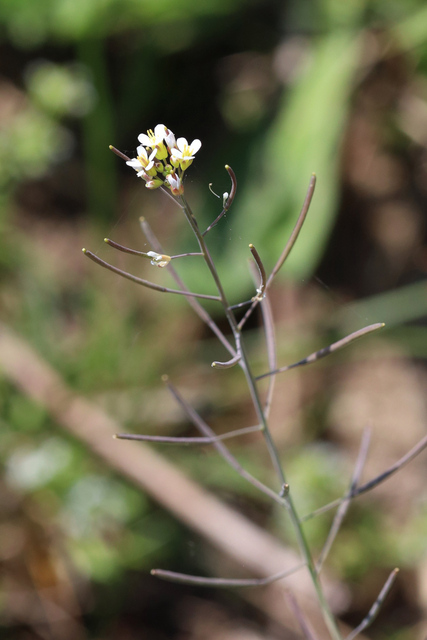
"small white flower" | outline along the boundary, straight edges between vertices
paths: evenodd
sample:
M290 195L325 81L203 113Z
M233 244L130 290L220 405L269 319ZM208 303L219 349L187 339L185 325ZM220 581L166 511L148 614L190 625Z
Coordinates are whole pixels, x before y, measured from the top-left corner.
M137 175L139 177L145 177L148 172L153 169L154 165L154 159L157 153L157 149L154 149L148 157L148 155L145 148L141 145L137 149L137 156L138 157L126 162L127 165L132 167L138 172Z
M174 165L180 164L182 170L185 170L192 162L197 152L201 146L201 142L199 139L195 139L190 146L185 138L178 138L176 148L171 149L171 160Z
M182 195L184 191L184 188L182 182L182 178L175 173L172 173L166 176L166 181L168 184L173 195L175 196Z
M166 128L164 124L160 124L155 126L154 134L152 130L148 130L146 134L140 134L138 137L139 142L143 145L147 147L154 148L162 143L165 138L166 134Z
M153 251L146 252L148 253L146 254L151 258L151 263L153 266L157 266L161 268L166 267L169 263L171 261L171 257L167 255L161 254L159 254Z

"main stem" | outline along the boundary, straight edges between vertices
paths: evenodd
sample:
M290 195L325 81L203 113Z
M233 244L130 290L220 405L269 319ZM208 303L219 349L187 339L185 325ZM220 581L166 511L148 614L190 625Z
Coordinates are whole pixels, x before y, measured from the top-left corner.
M230 306L215 266L197 222L185 198L182 195L179 199L186 218L197 240L201 252L215 282L224 310L235 340L237 352L241 355L240 365L245 375L253 402L272 462L282 487L287 482L279 457L278 451L272 438L259 395L255 380L251 370L240 330ZM342 640L334 617L325 598L310 550L297 512L290 494L285 497L286 507L292 521L300 550L305 560L315 589L325 622L333 640Z

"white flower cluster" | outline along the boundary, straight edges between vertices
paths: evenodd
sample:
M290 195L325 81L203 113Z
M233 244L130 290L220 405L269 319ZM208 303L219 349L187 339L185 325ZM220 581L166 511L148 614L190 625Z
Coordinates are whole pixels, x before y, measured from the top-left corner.
M182 195L184 191L182 180L185 171L192 163L197 152L201 146L201 141L196 139L190 144L182 137L176 140L174 134L164 124L158 124L153 131L148 129L147 134L139 134L138 139L140 144L137 148L137 157L125 163L137 171L137 176L143 178L146 182L146 188L155 189L163 185L169 188L174 196Z

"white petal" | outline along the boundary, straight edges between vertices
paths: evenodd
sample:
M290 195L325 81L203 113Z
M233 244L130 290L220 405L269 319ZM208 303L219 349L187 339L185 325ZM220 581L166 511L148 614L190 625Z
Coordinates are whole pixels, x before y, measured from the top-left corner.
M194 139L190 146L190 152L192 155L196 153L200 149L202 144L200 140L198 139Z
M155 148L150 155L148 159L150 163L151 163L151 162L155 157L157 153L158 149L156 148Z
M167 135L166 133L165 141L168 147L172 148L173 147L176 145L176 140L174 135L172 131L168 129L167 130Z
M141 164L137 158L131 160L126 162L126 166L127 165L133 168L138 171L141 169Z
M169 174L166 179L173 188L178 188L180 185L180 179L175 175L177 174Z
M178 159L182 159L183 157L183 152L175 148L171 150L171 157L178 158Z
M144 146L140 145L137 148L137 154L138 156L147 157L146 151Z
M177 146L180 151L183 152L188 145L188 143L186 139L182 137L177 139Z
M142 145L151 147L152 146L152 142L149 137L145 134L141 134L137 137L139 141Z
M158 139L158 141L162 141L165 138L166 134L166 129L165 125L161 124L157 124L154 130L154 131L156 139Z

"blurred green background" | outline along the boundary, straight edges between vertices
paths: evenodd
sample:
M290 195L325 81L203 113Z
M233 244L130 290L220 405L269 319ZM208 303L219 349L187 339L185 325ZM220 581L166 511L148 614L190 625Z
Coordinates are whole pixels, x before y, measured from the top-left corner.
M186 193L203 228L220 212L220 203L207 187L220 194L230 189L225 163L233 167L239 182L235 204L208 239L233 304L253 296L246 246L252 241L271 270L295 222L313 171L319 179L308 221L273 293L280 362L290 362L370 322L387 322L385 337L356 347L309 372L280 381L276 436L304 513L344 492L363 426L370 420L376 445L370 474L383 470L425 435L426 286L427 128L427 10L422 0L172 0L0 0L0 318L49 362L75 391L101 405L129 431L191 435L191 428L175 410L158 379L166 371L190 391L210 422L221 430L252 424L246 393L238 373L213 374L209 362L224 355L181 300L136 287L86 261L80 250L84 245L107 260L144 277L171 285L168 275L115 253L101 241L106 236L140 250L148 250L137 219L144 214L170 254L195 248L178 210L158 192L149 192L128 167L107 149L111 143L133 158L138 134L162 122L189 141L200 137L203 146L186 177ZM209 572L209 555L200 539L62 430L52 415L16 387L5 373L0 379L0 454L2 495L0 502L0 638L232 638L216 628L197 630L197 611L211 605L214 618L232 616L263 634L268 625L233 596L164 585L147 575L155 565L199 573ZM330 560L335 573L353 589L345 620L356 625L377 595L386 568L398 565L405 571L388 610L371 632L381 638L425 637L427 524L425 466L421 459L403 482L356 506ZM209 451L167 449L159 451L244 513L287 541L287 523ZM256 438L232 445L242 462L267 482L274 482ZM213 292L205 272L188 259L179 268L193 290ZM265 371L263 344L255 320L247 331L256 370ZM61 599L65 624L39 603L56 589L68 591ZM320 550L331 519L318 518L307 529L315 549Z

